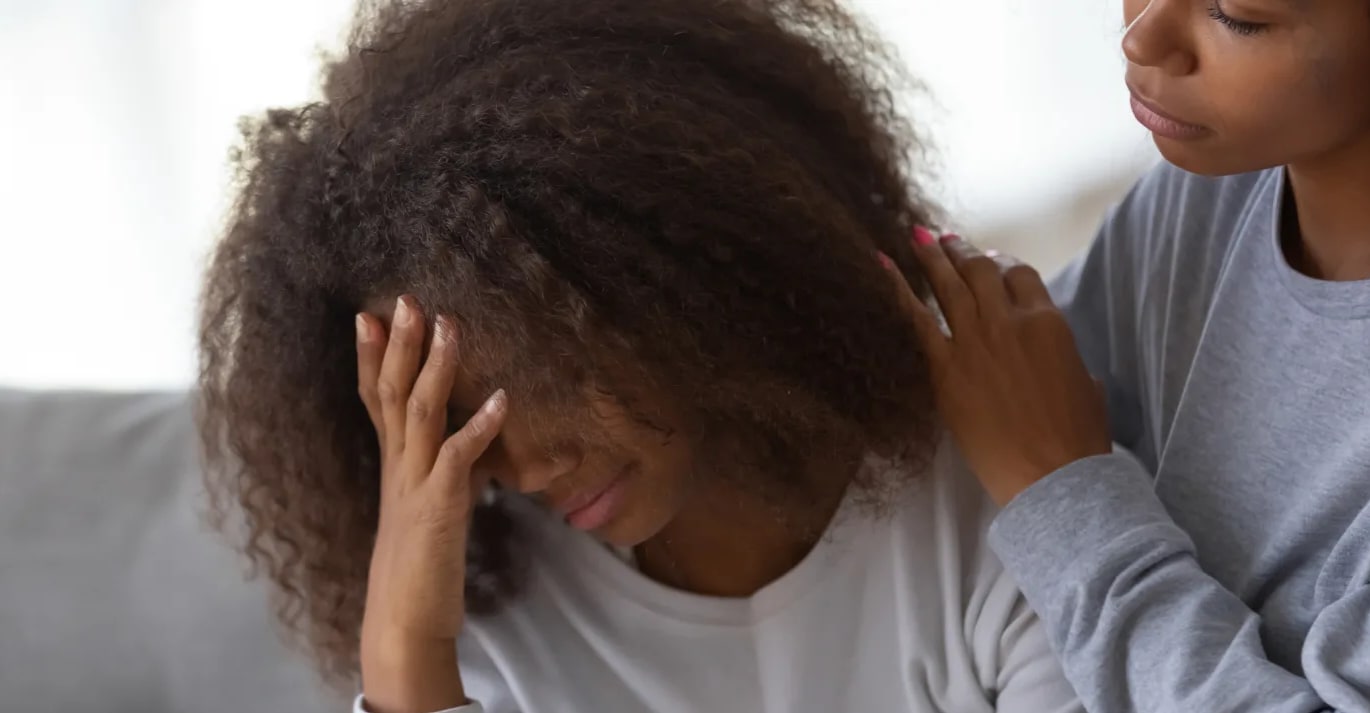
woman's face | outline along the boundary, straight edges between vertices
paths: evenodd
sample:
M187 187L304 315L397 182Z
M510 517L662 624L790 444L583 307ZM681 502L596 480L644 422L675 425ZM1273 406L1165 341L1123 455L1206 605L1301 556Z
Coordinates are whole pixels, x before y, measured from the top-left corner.
M1189 171L1209 175L1226 175L1288 164L1314 164L1355 145L1370 146L1370 5L1365 0L1123 0L1127 27L1122 46L1128 62L1126 78L1138 119L1152 131L1159 150L1171 162Z
M561 412L541 413L540 404L524 403L513 397L502 432L476 464L475 471L499 482L505 489L529 495L563 517L572 526L592 533L604 541L621 546L634 546L656 535L680 512L691 490L693 463L687 437L669 424L648 424L635 417L623 404L609 396L589 395L582 419ZM450 400L453 431L489 396L477 388L468 374L460 376Z
M676 517L693 491L694 464L689 443L676 418L653 416L655 423L648 424L611 396L595 393L586 395L583 407L568 415L565 409L546 409L544 404L522 402L512 395L503 429L474 467L475 474L492 478L506 489L527 495L566 517L569 524L618 546L633 546L653 537ZM458 430L489 396L469 371L460 366L449 401L449 431ZM389 299L370 302L365 309L389 327L395 302Z

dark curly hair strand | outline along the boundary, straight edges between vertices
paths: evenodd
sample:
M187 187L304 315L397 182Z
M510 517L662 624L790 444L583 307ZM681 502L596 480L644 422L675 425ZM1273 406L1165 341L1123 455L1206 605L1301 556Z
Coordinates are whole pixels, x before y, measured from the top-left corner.
M936 221L910 170L919 147L912 129L896 112L892 91L907 82L889 53L833 0L400 0L363 5L346 50L324 66L322 100L244 122L235 202L207 273L200 322L200 417L213 510L240 523L240 547L277 587L282 621L312 646L325 673L338 682L354 675L368 564L377 519L379 459L375 434L357 395L353 316L369 303L412 293L430 314L450 314L461 326L463 361L513 397L574 410L590 384L651 412L646 393L663 395L686 416L691 436L716 460L750 465L758 484L795 484L807 460L836 451L883 455L917 470L936 440L925 362L874 253L884 251L921 287L907 238L913 226ZM495 504L486 504L474 521L467 598L474 612L487 611L515 593L510 526Z

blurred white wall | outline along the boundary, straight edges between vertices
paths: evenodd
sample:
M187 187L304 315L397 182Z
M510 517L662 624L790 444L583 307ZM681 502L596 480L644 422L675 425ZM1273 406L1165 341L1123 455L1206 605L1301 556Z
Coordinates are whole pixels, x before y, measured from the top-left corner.
M317 49L337 44L352 0L0 0L0 302L8 317L0 337L0 384L34 387L173 388L187 385L194 375L193 318L199 271L225 207L226 155L236 136L236 118L269 106L296 104L312 96ZM931 92L913 104L938 149L939 197L970 235L990 235L1030 258L1056 263L1086 236L1082 228L1097 217L1061 217L1104 205L1155 153L1131 118L1121 78L1119 0L852 0L895 44Z

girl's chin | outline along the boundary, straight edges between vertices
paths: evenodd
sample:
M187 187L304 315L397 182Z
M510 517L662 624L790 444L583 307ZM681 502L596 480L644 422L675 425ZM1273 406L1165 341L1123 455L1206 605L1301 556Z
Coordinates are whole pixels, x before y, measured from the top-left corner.
M666 523L657 524L652 522L641 513L629 508L604 526L592 533L595 538L608 545L621 548L630 548L641 544L655 537L665 529Z

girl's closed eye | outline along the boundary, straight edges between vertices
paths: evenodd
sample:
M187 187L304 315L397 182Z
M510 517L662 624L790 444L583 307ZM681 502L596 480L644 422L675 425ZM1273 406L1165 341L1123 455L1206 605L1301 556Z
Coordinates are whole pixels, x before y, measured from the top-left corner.
M1267 29L1268 25L1239 19L1228 14L1224 10L1219 0L1211 0L1209 7L1209 15L1216 21L1220 23L1237 35L1248 36L1255 35Z

